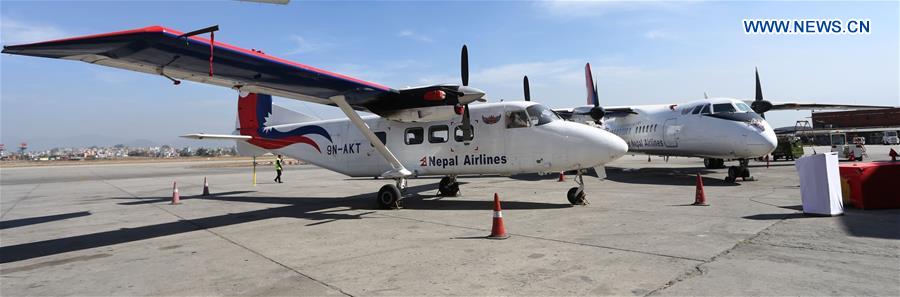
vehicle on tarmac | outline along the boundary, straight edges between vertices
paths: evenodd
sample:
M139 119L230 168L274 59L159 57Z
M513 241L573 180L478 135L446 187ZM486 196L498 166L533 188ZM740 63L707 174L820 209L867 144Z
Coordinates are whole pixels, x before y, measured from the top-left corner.
M831 144L831 152L836 152L839 159L845 159L848 161L863 161L864 156L868 158L864 144L857 141L853 143L848 143L846 133L833 133L829 136Z
M724 168L725 160L738 160L738 166L730 166L725 181L733 182L739 177L745 180L752 179L748 168L750 159L764 156L775 150L777 143L774 131L764 117L764 113L771 110L836 109L892 108L887 106L874 106L785 102L777 103L764 100L757 70L755 75L756 89L754 100L743 100L728 98L708 98L684 103L670 104L601 107L599 103L596 83L593 79L588 62L585 67L585 74L588 105L565 109L555 109L563 118L596 126L620 136L629 144L629 152L664 156L703 157L705 168Z
M900 144L900 138L898 138L898 136L897 131L886 131L883 133L882 140L882 144L887 145L895 145Z
M780 159L788 160L792 161L804 155L803 147L799 137L791 136L778 136L777 139L778 144L773 152L771 153L773 161L776 161Z
M394 183L383 186L378 192L376 199L381 207L398 207L405 193L407 178L421 176L445 176L438 185L442 195L456 195L459 190L458 176L470 174L509 174L577 170L576 187L569 190L567 197L571 204L584 204L585 198L582 169L594 168L600 176L605 176L603 165L622 156L628 145L619 137L587 126L562 120L546 106L531 102L486 103L469 105L476 101L484 101L484 92L468 86L468 49L463 45L461 57L462 85L445 84L396 89L282 59L254 50L249 50L215 41L212 35L219 28L215 26L186 33L158 26L132 30L13 46L4 46L3 53L73 60L164 76L177 85L186 80L232 88L239 92L237 127L233 134L193 134L186 137L202 139L231 139L237 141L241 154L258 155L267 152L286 155L350 176L372 176L394 179ZM271 95L339 107L347 119L320 120L273 105ZM370 112L376 115L361 117L356 111ZM211 33L208 40L197 35Z

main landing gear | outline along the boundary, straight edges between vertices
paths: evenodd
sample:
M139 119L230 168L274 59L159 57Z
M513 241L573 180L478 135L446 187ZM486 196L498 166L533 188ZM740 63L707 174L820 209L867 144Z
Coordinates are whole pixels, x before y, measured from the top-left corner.
M457 180L457 175L450 175L444 177L440 180L438 190L439 188L439 195L449 197L457 196L459 192L459 184Z
M574 187L570 189L567 194L567 198L569 202L573 205L586 205L587 203L586 199L586 195L584 191L584 184L582 174L582 169L578 169L576 175L575 181L578 185L578 187Z
M735 182L738 177L742 178L743 181L754 180L754 179L750 174L748 166L749 166L749 159L739 159L739 166L732 166L728 168L728 175L725 179L726 182L731 183Z
M714 169L725 168L725 163L724 159L706 158L704 158L704 164L705 168L710 169Z
M387 209L396 209L401 207L401 202L403 198L402 193L406 190L407 186L407 180L404 178L395 178L395 184L389 184L385 185L378 191L377 198L378 205L382 208Z

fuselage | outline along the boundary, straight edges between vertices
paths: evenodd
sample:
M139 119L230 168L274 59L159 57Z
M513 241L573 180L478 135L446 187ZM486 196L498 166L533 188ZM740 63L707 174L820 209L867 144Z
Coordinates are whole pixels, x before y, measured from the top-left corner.
M619 136L627 142L630 152L656 155L730 159L742 159L759 157L771 153L777 145L774 131L768 123L740 100L725 98L711 98L681 104L659 105L642 105L629 107L637 114L619 115L609 115L602 123L602 128ZM575 121L591 121L587 117L581 116Z
M405 167L417 175L509 174L558 171L599 166L625 155L628 146L620 137L588 126L559 119L552 111L542 105L530 102L505 102L499 103L471 104L470 111L474 133L473 139L464 139L460 126L460 118L420 123L399 122L375 116L363 117L364 121ZM272 126L264 128L283 132L316 126L328 132L308 135L314 144L307 141L269 150L353 177L378 176L392 168L388 163L348 119L334 119Z

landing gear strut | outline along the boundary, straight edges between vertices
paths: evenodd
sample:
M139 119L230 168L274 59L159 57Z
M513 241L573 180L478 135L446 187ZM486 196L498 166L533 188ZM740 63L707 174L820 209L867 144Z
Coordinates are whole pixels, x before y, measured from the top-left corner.
M732 166L728 168L728 175L725 179L726 182L731 183L735 182L738 177L742 178L742 181L755 180L750 174L748 166L749 166L749 159L739 159L739 166Z
M388 184L383 186L378 192L377 197L377 201L380 207L386 209L396 209L401 207L401 203L403 197L401 193L406 190L407 186L407 180L404 178L395 178L395 184Z
M439 195L447 197L457 196L459 192L459 184L457 181L457 175L450 175L442 178L439 183Z
M586 196L584 192L584 185L582 173L581 169L577 170L575 181L578 185L578 187L574 187L569 190L567 194L568 201L573 205L587 205Z

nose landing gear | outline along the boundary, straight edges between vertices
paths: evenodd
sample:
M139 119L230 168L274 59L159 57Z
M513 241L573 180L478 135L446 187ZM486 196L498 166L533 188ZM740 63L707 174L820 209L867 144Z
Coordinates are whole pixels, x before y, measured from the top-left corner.
M377 193L376 199L379 206L384 209L396 209L401 208L403 196L402 193L407 189L407 180L404 178L395 178L395 184L388 184L383 186Z
M457 175L450 175L442 178L439 183L439 195L449 197L457 196L459 192L459 184L457 180Z
M586 195L584 191L584 185L582 173L582 169L578 169L575 181L578 185L578 187L574 187L570 189L567 194L567 198L569 202L573 205L587 205Z
M750 180L751 181L755 180L750 174L748 166L749 166L749 159L739 159L739 166L732 166L728 168L728 175L725 179L726 182L731 183L735 182L739 176L742 180L742 181L746 181Z

